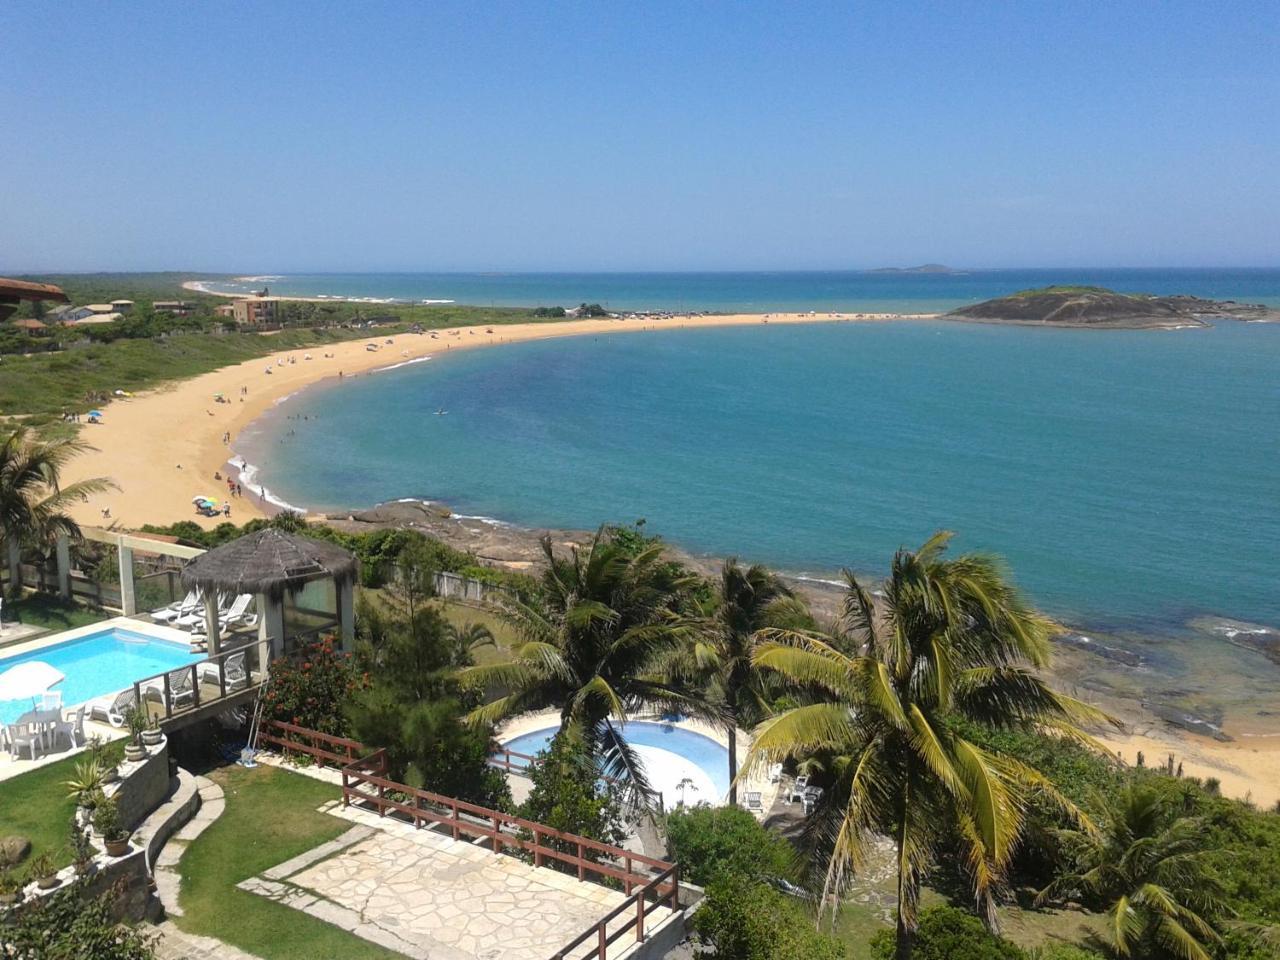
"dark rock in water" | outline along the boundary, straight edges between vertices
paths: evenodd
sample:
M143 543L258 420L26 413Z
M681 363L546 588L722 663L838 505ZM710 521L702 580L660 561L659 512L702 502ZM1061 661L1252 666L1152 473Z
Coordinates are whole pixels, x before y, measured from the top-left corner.
M1090 653L1111 661L1134 667L1141 666L1143 660L1139 655L1128 650L1107 645L1080 634L1066 633L1055 636L1055 640L1073 647Z
M31 840L21 836L13 835L0 839L0 866L8 867L16 865L22 862L31 851Z
M1160 296L1121 293L1103 288L1088 286L1052 286L1040 289L1028 290L950 311L945 318L989 322L1096 328L1167 328L1207 326L1206 317L1252 321L1280 321L1280 311L1261 305L1208 300L1184 295Z
M1142 705L1150 712L1169 724L1196 734L1209 737L1222 742L1230 742L1234 739L1223 732L1217 724L1206 718L1195 714L1184 708L1171 705L1146 702Z

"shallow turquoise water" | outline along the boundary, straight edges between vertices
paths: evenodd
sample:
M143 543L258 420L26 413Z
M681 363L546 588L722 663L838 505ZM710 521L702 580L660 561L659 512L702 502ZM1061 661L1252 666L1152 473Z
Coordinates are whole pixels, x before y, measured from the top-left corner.
M239 443L274 493L294 503L325 507L363 505L404 496L443 500L462 513L536 526L590 528L603 521L648 520L648 529L695 551L748 558L825 577L842 566L882 572L896 547L916 544L940 526L958 531L957 548L991 550L1007 558L1019 581L1048 612L1087 623L1126 626L1181 622L1203 614L1280 624L1280 326L1228 323L1211 329L1168 332L1046 330L933 322L675 330L522 344L464 353L311 390L282 406Z
M43 661L63 672L66 678L50 689L62 692L62 703L68 707L130 686L136 681L198 661L204 655L194 654L184 645L113 627L87 635L79 639L38 649L21 655L0 658L0 673L27 661ZM32 707L31 700L19 701L0 701L0 722L12 722Z

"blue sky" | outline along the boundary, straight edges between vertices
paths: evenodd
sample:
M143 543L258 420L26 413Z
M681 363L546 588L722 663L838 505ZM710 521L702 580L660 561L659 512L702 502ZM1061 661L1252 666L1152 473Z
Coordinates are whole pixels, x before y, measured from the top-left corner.
M0 9L6 48L0 74L0 270L183 269L233 272L406 270L820 269L941 262L964 266L1275 266L1280 248L1280 59L1273 54L1280 12L1275 3L563 3L51 3L8 0Z

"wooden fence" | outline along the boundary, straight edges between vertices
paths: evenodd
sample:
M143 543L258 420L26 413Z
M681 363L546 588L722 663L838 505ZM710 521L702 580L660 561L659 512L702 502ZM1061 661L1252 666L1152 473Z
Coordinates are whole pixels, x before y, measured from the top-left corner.
M572 868L579 880L620 884L627 899L553 955L549 960L608 960L609 947L634 930L634 942L644 941L647 918L658 908L680 909L680 866L457 799L437 794L388 779L385 749L372 750L356 741L273 720L263 720L258 740L286 751L300 752L341 769L343 804L372 807L380 816L397 815L411 821L416 828L428 827L448 832L456 840L465 838L485 840L495 854L510 852L528 855L535 867L549 867L555 862ZM533 760L525 755L508 751L504 761L512 769L511 759Z
M323 765L329 765L341 768L348 765L366 751L364 745L357 741L323 733L280 721L263 719L257 737L258 743L268 743L287 753L300 753L308 755Z

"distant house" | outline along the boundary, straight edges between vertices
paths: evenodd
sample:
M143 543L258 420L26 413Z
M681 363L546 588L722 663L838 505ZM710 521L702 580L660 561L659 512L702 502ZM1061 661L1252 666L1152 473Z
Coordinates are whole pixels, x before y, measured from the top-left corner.
M21 318L12 322L12 326L23 331L29 335L37 335L47 331L47 325L41 321L31 318Z
M234 317L234 304L229 303L219 305L214 309L215 316L229 318Z
M152 305L153 311L157 313L167 313L180 316L187 316L194 308L194 303L185 301L174 300L172 301L154 301Z
M124 314L117 312L111 312L107 313L93 313L70 323L70 325L80 326L94 324L110 323L124 318Z
M270 297L250 297L236 300L232 305L235 322L239 325L258 326L275 324L277 317L277 305L280 298Z
M112 301L110 305L111 310L107 312L113 312L126 315L132 312L134 307L134 301L125 299L118 299Z
M89 304L82 308L91 312L89 313L102 315L119 312L112 303L100 304Z

